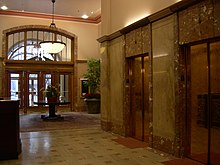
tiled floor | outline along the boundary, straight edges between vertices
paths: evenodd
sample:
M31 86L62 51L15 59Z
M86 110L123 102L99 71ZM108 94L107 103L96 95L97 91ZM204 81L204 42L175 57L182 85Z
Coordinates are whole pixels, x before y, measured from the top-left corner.
M160 153L148 148L136 148L132 149L124 146L111 139L117 139L119 136L106 132L102 131L99 127L91 127L93 128L72 129L60 130L44 132L29 132L21 133L22 147L22 152L18 160L12 160L0 161L0 165L38 165L42 164L49 165L103 165L161 165L163 161L169 160L169 155L163 155Z

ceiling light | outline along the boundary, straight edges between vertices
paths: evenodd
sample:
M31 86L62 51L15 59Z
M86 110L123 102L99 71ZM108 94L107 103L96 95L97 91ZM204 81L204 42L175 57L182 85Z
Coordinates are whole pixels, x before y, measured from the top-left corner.
M60 41L58 41L55 39L56 37L53 31L52 36L52 41L43 41L39 43L42 49L48 53L50 54L54 54L58 53L63 50L63 48L67 45L64 42ZM50 26L51 29L56 29L56 26L54 22L54 6L55 0L52 0L53 6L52 18L52 22Z
M83 19L87 19L89 16L85 14L81 16Z
M40 43L41 48L45 51L50 54L55 54L60 52L61 51L62 51L66 44L60 41L44 41Z
M8 8L6 5L2 5L1 8L3 10L7 10Z

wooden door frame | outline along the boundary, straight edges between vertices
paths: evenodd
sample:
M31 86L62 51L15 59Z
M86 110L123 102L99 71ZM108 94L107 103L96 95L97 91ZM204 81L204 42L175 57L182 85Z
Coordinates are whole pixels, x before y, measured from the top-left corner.
M43 77L43 75L47 74L51 74L51 82L54 83L59 83L59 76L62 75L69 75L68 83L69 87L68 97L71 101L74 96L70 93L74 94L70 91L72 91L72 84L75 82L70 82L73 80L71 76L72 76L72 72L60 71L43 71L29 70L25 71L17 70L6 70L5 72L5 76L4 76L7 83L4 84L4 97L6 98L10 97L10 89L11 79L10 75L13 74L19 74L20 87L19 87L21 99L20 100L20 108L24 110L22 111L25 113L27 113L27 109L35 108L37 107L30 107L29 104L29 88L28 90L29 84L29 74L38 74L38 99L41 100L43 99L43 95L44 94L40 93L40 89L44 86ZM72 105L67 105L72 108Z

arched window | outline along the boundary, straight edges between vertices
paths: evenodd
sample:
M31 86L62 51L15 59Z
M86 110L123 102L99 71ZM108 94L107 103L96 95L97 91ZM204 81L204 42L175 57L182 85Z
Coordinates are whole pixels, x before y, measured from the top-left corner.
M44 61L55 61L68 62L72 61L71 52L71 38L69 38L61 34L56 33L48 31L36 30L29 30L31 31L23 30L25 31L21 31L13 33L8 35L8 47L7 60L23 60ZM49 54L45 52L44 51L40 46L39 44L41 41L48 40L52 40L51 36L55 35L57 39L65 43L66 43L66 47L60 52L56 54Z

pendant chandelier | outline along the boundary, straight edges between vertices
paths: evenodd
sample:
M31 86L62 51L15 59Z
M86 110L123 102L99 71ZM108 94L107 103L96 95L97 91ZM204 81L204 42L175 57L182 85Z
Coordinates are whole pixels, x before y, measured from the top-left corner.
M46 52L50 54L54 54L58 53L63 50L63 49L66 45L65 43L61 41L57 41L54 32L52 34L52 40L50 41L43 41L39 43L41 48ZM56 26L54 22L54 10L55 0L52 0L53 5L52 18L52 23L50 24L50 28L55 30L56 28Z

